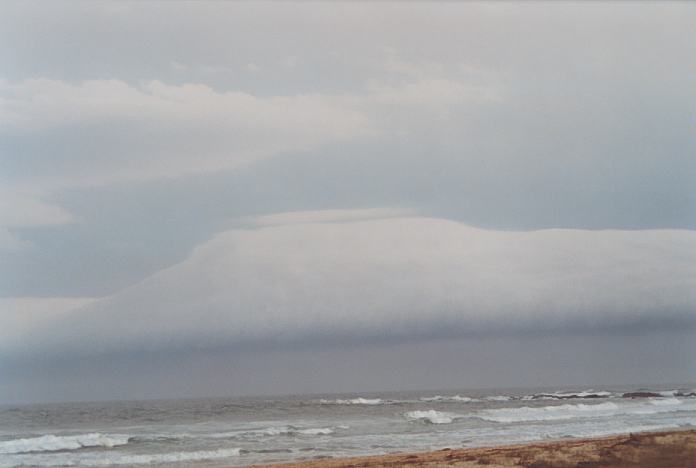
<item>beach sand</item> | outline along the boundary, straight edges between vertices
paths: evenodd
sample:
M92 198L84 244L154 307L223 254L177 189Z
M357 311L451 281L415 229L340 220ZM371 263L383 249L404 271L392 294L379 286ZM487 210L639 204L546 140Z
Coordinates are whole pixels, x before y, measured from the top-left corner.
M634 434L587 439L576 439L551 442L481 448L459 449L445 449L432 452L359 457L340 459L323 459L284 464L264 465L282 468L396 467L400 466L419 467L552 467L629 467L633 468L688 467L696 467L696 430L684 430Z

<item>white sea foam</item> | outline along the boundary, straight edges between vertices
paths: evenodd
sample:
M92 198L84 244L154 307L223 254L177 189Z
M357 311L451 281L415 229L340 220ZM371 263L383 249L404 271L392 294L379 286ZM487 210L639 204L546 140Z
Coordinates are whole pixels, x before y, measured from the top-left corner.
M330 428L311 428L309 429L302 429L297 431L298 434L307 435L326 435L333 434L334 430Z
M646 402L631 408L629 412L630 414L641 415L646 415L666 413L681 413L693 411L696 411L696 402L680 400L675 398L668 398L662 399L654 398L656 399L651 399Z
M451 396L445 396L438 395L431 397L424 397L420 398L421 401L432 402L474 402L479 400L477 400L469 397L457 395Z
M410 411L403 414L405 418L411 421L424 421L433 424L448 424L453 422L456 417L454 414L441 412L433 410L417 410L415 411Z
M239 456L241 448L225 448L226 449L192 451L190 452L176 452L157 454L148 454L128 455L92 461L91 459L88 464L105 465L111 465L115 464L120 465L148 464L159 463L172 463L190 461L199 461L220 459Z
M482 419L495 422L509 422L557 420L571 419L581 417L588 417L603 416L613 414L619 410L619 406L615 403L609 402L598 404L570 404L540 407L531 407L509 408L494 409L479 411L478 416Z
M684 402L676 398L672 397L673 398L662 398L650 399L649 403L656 406L663 406L680 405Z
M485 400L490 401L510 401L512 398L508 396L498 395L494 395L492 396L488 396L484 398Z
M321 404L347 405L375 405L386 404L387 402L379 398L375 399L369 399L358 397L359 398L347 399L324 400L326 399L319 400Z
M276 426L258 429L249 429L214 433L205 435L204 437L216 439L257 437L262 436L277 436L300 435L328 435L334 433L334 428L328 427L308 428L304 428L289 425L285 426ZM339 426L342 429L349 426ZM195 436L190 433L189 436Z
M98 433L91 433L89 434L69 435L59 436L50 434L38 437L17 439L0 442L0 454L13 454L33 452L40 452L66 450L75 450L86 447L105 447L110 448L121 445L127 444L129 440L129 436L125 435L106 435Z
M626 425L622 424L618 426L614 425L605 427L581 428L577 428L570 425L562 437L601 437L616 434L637 433L651 431L657 431L667 429L672 429L680 427L691 427L691 423L650 424L636 424Z
M115 452L109 453L86 453L82 454L72 453L36 454L11 455L0 462L0 467L27 466L103 466L120 465L169 464L173 463L224 459L239 456L241 452L241 448L221 448L223 449L146 454L127 454Z
M509 422L567 420L577 418L607 417L618 414L629 415L650 415L654 414L696 411L696 403L691 402L687 405L684 401L674 398L655 398L644 401L618 404L613 402L608 402L597 404L568 404L538 407L505 408L484 410L477 413L478 418L495 422Z
M295 428L287 426L289 427L271 427L254 431L247 431L243 434L266 435L271 436L286 435L293 434L297 432Z

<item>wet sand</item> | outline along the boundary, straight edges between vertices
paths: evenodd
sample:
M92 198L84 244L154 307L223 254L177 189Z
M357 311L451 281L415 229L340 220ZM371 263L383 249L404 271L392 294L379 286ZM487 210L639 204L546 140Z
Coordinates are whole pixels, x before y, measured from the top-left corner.
M576 439L551 442L481 448L461 449L446 449L433 452L358 457L341 459L325 459L283 464L265 465L275 468L311 468L390 467L406 466L413 467L532 467L536 468L549 467L604 467L654 468L667 467L696 467L696 430L684 430L634 434L587 439Z

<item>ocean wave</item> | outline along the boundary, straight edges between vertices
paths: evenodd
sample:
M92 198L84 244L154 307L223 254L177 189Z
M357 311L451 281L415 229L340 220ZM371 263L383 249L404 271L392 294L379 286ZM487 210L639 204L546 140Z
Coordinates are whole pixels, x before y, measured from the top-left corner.
M680 413L692 411L696 411L696 402L680 400L676 398L652 398L636 403L621 403L607 402L596 404L568 404L538 407L503 408L483 410L475 415L482 419L494 422L513 422L559 420L564 420L578 418L604 417L616 415L647 415L667 413Z
M658 392L660 396L667 397L692 397L696 396L696 389L688 390L684 390L674 389L676 390L662 391Z
M445 396L437 395L432 397L424 397L420 398L421 401L430 402L475 402L479 400L468 397L458 395L450 396Z
M649 403L656 406L666 406L679 405L683 404L683 401L673 397L669 398L665 398L653 399L649 400Z
M347 399L339 399L329 400L323 399L319 400L319 404L344 405L374 405L389 404L390 402L378 398L374 399L369 399L358 397L359 398Z
M330 428L311 428L309 429L298 430L297 432L298 434L307 435L326 435L333 434L334 430Z
M410 411L403 414L405 418L410 421L423 421L432 424L448 424L453 422L457 417L457 415L431 410L418 410L414 411Z
M493 395L491 396L487 396L483 399L485 400L490 401L511 401L513 397L501 395Z
M256 438L260 436L282 436L305 435L313 436L322 435L329 435L334 433L336 428L332 427L304 428L289 425L284 426L276 426L258 429L252 429L232 431L214 433L205 435L206 438L220 439L229 438ZM338 426L337 428L341 429L348 428L348 426Z
M601 437L618 434L635 433L657 431L668 429L683 428L689 428L694 426L688 422L676 423L660 424L656 423L640 424L623 425L619 428L615 427L609 427L579 428L569 427L567 432L562 437L577 437L586 438Z
M260 433L271 436L282 435L328 435L334 433L334 429L329 427L315 428L304 428L304 429L292 426L285 426L287 427L273 428L269 428L258 431Z
M696 402L692 401L685 401L674 398L665 398L661 399L655 398L649 400L645 403L633 407L627 412L631 414L640 415L648 415L666 413L681 413L685 412L696 411Z
M612 392L604 391L595 391L592 389L577 392L559 391L553 392L539 393L523 396L520 400L554 400L577 399L611 398L611 397L615 396Z
M239 456L241 453L241 448L225 448L214 450L205 450L186 452L175 452L156 454L146 454L124 455L119 457L105 458L93 461L89 460L89 464L102 465L130 465L141 464L170 463L211 460L227 458Z
M128 454L116 452L90 452L78 454L77 452L16 454L3 457L0 461L0 467L39 466L47 467L60 466L105 466L124 465L128 466L154 464L171 464L185 462L201 462L209 460L217 460L241 456L241 448L220 448L222 449L142 454Z
M111 448L117 446L124 445L129 442L130 437L126 435L105 435L98 433L92 433L88 434L71 435L67 436L45 435L39 437L25 438L4 441L0 442L0 454L12 454L36 452L43 452L67 450L75 450L87 447L102 447Z
M609 402L591 405L587 404L569 404L539 407L533 407L507 408L484 410L478 413L479 418L490 421L506 423L528 421L562 420L580 417L587 417L602 416L615 413L619 410L619 406L615 403Z

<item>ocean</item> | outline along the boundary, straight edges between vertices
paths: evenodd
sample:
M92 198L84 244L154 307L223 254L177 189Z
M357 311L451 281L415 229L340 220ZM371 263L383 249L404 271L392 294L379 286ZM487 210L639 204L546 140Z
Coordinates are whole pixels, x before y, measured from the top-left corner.
M691 385L677 388L507 389L449 391L364 393L360 394L79 403L42 404L19 406L0 406L0 467L29 466L238 466L320 458L506 444L565 438L585 437L696 426L696 392ZM642 392L632 398L625 393Z

